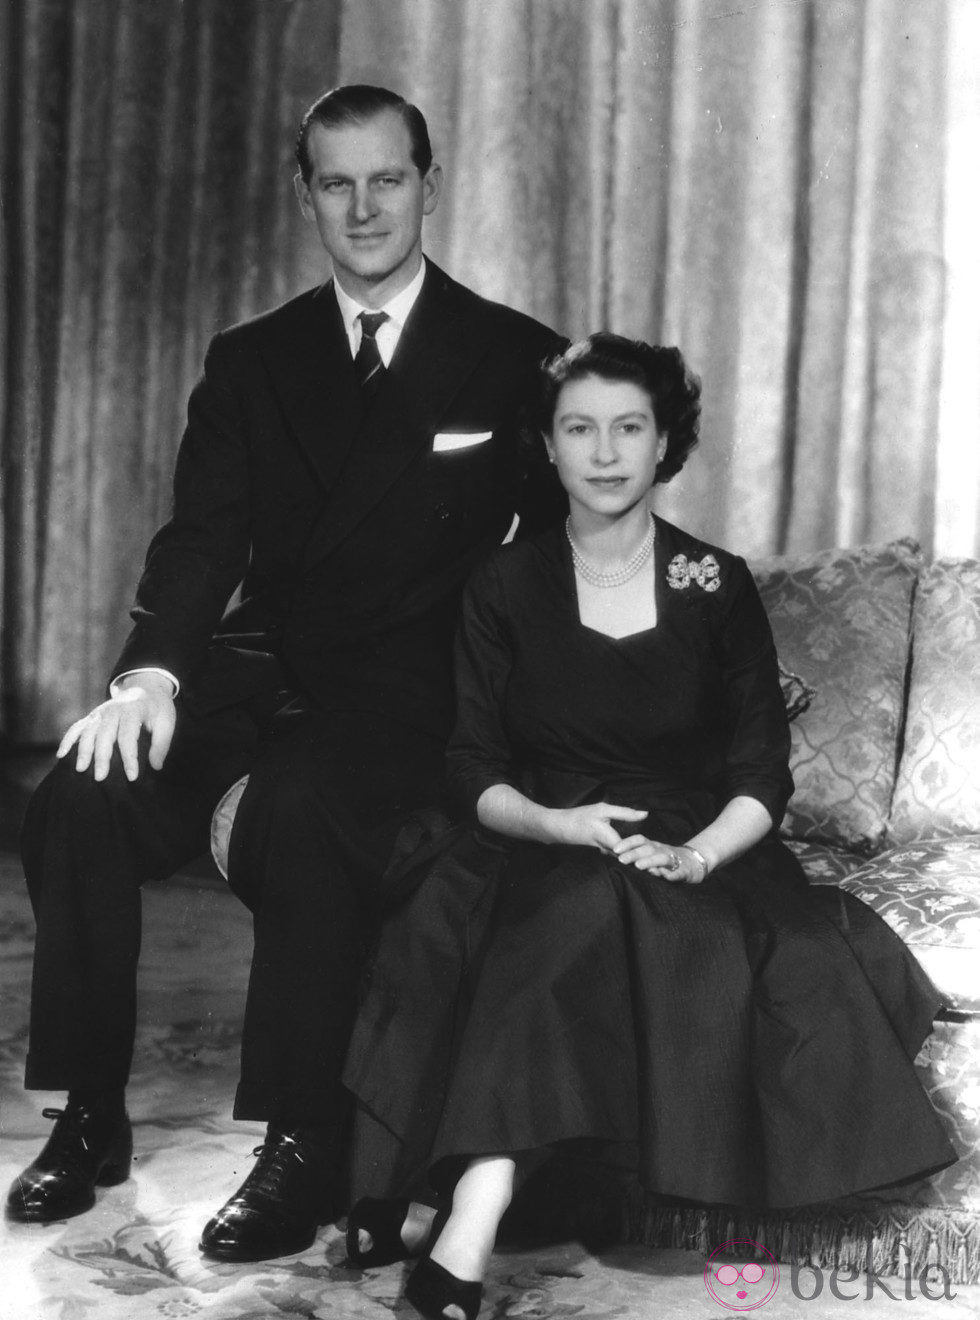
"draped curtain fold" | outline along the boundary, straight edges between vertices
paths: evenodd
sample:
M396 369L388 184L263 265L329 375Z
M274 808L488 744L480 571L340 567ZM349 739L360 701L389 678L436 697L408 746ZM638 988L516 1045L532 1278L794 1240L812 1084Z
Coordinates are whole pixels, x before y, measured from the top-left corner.
M326 258L295 209L290 182L295 124L308 101L337 81L371 81L395 87L424 107L448 185L427 234L427 249L458 278L575 336L601 326L680 346L704 383L703 445L660 505L690 528L748 555L914 535L939 554L980 552L980 331L975 242L980 200L967 178L980 124L980 28L969 0L804 0L736 7L715 0L256 0L13 0L2 11L0 297L4 730L10 737L47 740L96 700L120 642L145 543L168 509L170 476L186 400L211 332L322 279Z

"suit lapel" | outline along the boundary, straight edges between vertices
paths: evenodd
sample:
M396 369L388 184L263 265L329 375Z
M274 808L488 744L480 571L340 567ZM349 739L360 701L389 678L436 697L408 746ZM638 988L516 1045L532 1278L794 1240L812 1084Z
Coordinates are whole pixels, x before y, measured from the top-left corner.
M439 422L487 348L488 330L476 298L448 277L430 262L420 295L407 320L386 377L368 414L354 416L353 441L347 448L347 460L328 498L327 505L308 548L307 561L321 559L342 542L383 498L417 456L430 445Z
M311 293L307 302L299 306L290 334L277 333L269 336L262 352L269 365L272 384L288 431L292 434L328 493L333 489L362 420L363 410L342 318L331 280Z

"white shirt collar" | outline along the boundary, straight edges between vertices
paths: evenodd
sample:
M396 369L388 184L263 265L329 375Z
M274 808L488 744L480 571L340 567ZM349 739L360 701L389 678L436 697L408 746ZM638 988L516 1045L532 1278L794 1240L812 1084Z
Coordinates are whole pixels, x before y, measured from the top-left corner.
M360 343L361 334L360 313L367 311L384 311L389 318L380 328L377 335L379 351L385 366L389 365L408 316L421 291L426 272L426 262L423 256L419 271L408 285L379 309L370 309L359 303L344 290L335 277L333 286L346 331L352 355L355 356Z

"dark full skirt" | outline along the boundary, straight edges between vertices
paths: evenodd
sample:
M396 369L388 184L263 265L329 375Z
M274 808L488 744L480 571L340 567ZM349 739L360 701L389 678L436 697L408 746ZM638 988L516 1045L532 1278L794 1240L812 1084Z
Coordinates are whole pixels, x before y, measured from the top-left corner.
M631 1166L645 1188L662 1196L761 1207L806 1205L901 1181L950 1164L956 1156L911 1063L930 1029L940 998L897 936L864 903L833 887L811 887L784 846L772 837L698 886L674 884L620 865L592 848L502 844L484 833L458 828L418 851L408 872L422 882L396 906L385 926L351 1048L345 1080L360 1102L354 1182L378 1195L403 1191L424 1169L438 1185L472 1155L528 1151L569 1143Z

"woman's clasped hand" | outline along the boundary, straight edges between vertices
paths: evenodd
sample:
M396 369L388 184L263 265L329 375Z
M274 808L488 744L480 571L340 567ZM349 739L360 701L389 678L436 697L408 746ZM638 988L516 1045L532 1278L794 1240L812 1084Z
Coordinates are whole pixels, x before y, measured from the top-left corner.
M646 811L599 802L569 808L555 809L550 813L553 841L557 843L595 847L616 857L621 863L661 876L669 881L696 884L704 880L709 868L702 855L683 846L672 846L646 837L638 833L623 837L612 822L639 822L650 814Z
M669 846L647 838L638 833L621 840L613 850L620 862L662 877L670 881L688 884L701 884L710 870L702 854L684 846Z

